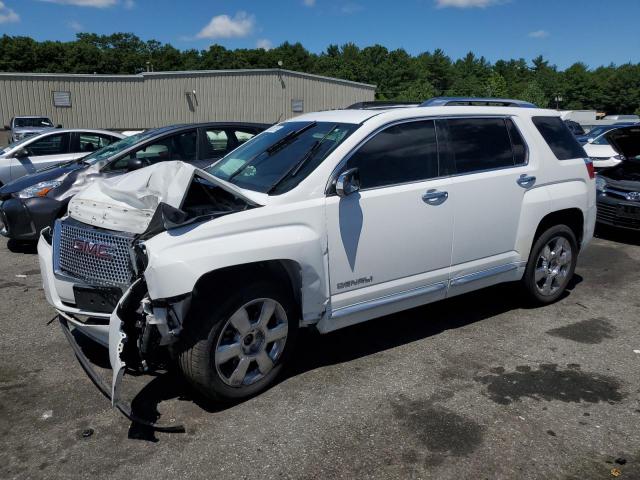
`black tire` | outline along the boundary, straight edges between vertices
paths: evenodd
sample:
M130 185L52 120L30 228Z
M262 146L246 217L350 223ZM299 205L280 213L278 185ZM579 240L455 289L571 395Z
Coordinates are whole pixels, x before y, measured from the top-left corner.
M557 301L565 291L574 273L577 261L578 249L578 244L574 233L567 225L555 225L542 233L534 243L530 255L522 281L525 290L530 300L539 305L546 305ZM541 256L545 248L550 242L554 242L557 239L564 239L570 247L571 251L571 258L561 276L554 277L552 282L553 290L545 291L544 287L546 284L548 276L543 279L536 281L536 271L542 267L542 261Z
M223 294L213 295L206 299L197 301L183 332L183 339L178 358L178 366L188 381L192 385L207 398L215 402L224 403L236 402L253 396L269 387L275 380L281 371L292 351L296 340L299 320L298 311L290 291L278 280L271 281L259 280L229 289ZM284 346L270 371L252 384L231 386L216 366L215 353L221 334L228 334L228 322L232 315L247 304L260 299L271 299L278 303L286 314L288 329Z

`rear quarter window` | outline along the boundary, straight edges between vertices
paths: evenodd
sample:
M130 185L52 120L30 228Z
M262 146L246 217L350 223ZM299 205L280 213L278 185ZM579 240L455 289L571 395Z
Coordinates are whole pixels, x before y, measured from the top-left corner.
M534 124L543 137L558 160L566 160L580 158L586 158L587 154L563 121L560 117L546 116L537 116L532 118Z

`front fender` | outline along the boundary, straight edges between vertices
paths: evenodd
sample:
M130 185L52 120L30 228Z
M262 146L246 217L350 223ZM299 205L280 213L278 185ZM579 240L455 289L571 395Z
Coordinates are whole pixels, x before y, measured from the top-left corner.
M317 321L324 310L329 296L328 291L326 242L320 217L316 226L311 222L291 222L268 227L258 225L238 231L221 233L209 229L215 225L206 227L210 235L203 228L201 232L189 232L176 238L171 232L166 232L148 242L149 261L145 276L151 299L173 297L192 292L197 281L204 275L223 268L274 260L290 260L300 267L303 321L312 322ZM216 220L206 223L215 224Z

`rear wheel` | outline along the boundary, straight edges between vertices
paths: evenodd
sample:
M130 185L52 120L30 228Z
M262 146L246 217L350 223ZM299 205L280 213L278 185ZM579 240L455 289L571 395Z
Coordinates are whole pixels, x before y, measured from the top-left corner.
M576 237L572 230L564 225L556 225L543 232L533 246L523 279L524 286L531 299L540 304L548 304L555 301L562 295L573 276L576 264L578 251Z
M216 401L237 401L251 396L269 387L280 372L291 350L296 337L298 320L295 305L288 291L270 282L259 281L249 285L239 286L237 290L228 294L225 298L219 297L211 301L208 305L200 304L190 319L191 327L184 329L188 347L179 356L179 366L188 380L207 397Z

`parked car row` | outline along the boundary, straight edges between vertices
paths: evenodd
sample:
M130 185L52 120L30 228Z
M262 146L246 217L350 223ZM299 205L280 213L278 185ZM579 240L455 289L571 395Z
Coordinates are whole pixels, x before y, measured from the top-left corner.
M510 99L436 98L417 106L354 106L350 109L305 114L276 125L217 123L163 127L118 140L82 158L17 179L0 189L3 234L13 238L36 239L46 299L56 309L64 332L87 374L119 410L138 422L119 392L125 372L152 373L175 363L189 383L212 401L240 401L269 387L286 364L300 328L313 328L322 334L371 319L504 282L519 282L530 301L539 304L553 303L565 293L580 254L593 237L596 220L633 229L633 208L640 208L640 199L629 193L618 202L612 195L629 185L615 176L633 175L640 127L610 131L609 141L625 159L621 165L604 170L596 179L593 163L557 112ZM72 333L73 329L107 348L113 372L110 385L96 373ZM625 225L596 212L596 205L614 209Z
M0 233L10 238L18 240L37 240L42 229L53 224L55 220L66 213L68 202L73 195L99 178L109 178L162 161L181 160L199 167L206 166L265 129L268 125L244 123L208 123L193 125L183 125L153 129L127 137L113 132L75 130L47 132L35 137L31 137L11 145L0 156L0 178L16 179L0 189ZM37 172L30 175L24 176L28 172Z

